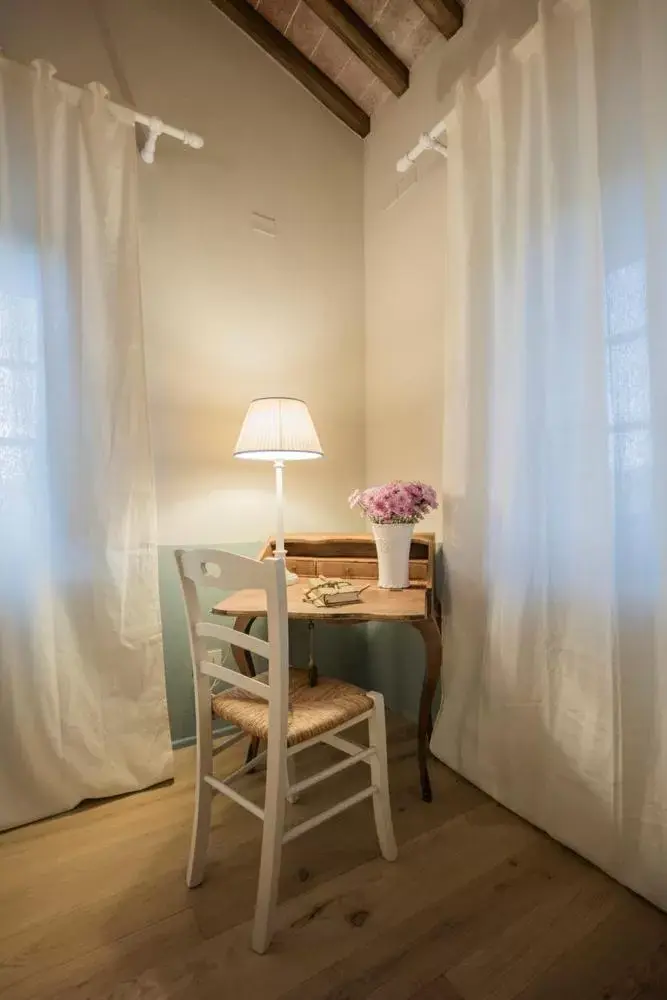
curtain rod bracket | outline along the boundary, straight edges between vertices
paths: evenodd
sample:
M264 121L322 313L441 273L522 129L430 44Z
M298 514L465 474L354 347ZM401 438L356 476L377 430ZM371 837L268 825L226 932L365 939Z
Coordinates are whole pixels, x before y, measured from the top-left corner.
M446 158L448 154L446 145L439 141L437 137L430 132L422 133L416 146L406 154L398 161L396 169L399 173L403 173L407 172L422 153L427 150L436 152ZM443 125L439 130L438 134L440 134L445 130Z
M447 146L434 137L429 133L422 133L421 140L425 149L438 153L446 158L448 154L447 150Z
M203 138L195 133L182 130L176 130L164 125L163 121L156 117L150 117L145 123L148 131L140 154L144 162L150 164L154 163L157 140L162 134L167 134L181 140L184 145L196 149L203 148Z
M164 124L161 119L155 117L151 117L148 123L148 132L140 155L143 161L148 164L154 163L157 140L163 132Z

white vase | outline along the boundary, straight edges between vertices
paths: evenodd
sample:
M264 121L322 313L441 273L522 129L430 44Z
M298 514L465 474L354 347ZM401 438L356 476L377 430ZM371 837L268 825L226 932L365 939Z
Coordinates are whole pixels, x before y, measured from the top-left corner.
M409 564L410 548L414 524L371 524L378 555L379 587L385 589L399 590L409 587Z

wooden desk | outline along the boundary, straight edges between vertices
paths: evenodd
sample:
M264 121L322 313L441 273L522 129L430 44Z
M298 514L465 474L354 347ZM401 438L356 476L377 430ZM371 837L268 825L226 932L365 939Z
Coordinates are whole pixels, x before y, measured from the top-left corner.
M422 797L427 803L432 800L427 764L432 726L432 703L440 675L442 650L440 606L433 589L435 538L433 534L416 534L413 538L410 556L410 588L402 591L381 590L377 585L377 561L374 541L371 535L293 535L286 538L287 567L304 579L287 588L289 617L308 621L310 628L317 621L344 624L356 624L366 622L405 622L419 631L424 641L426 661L419 708L417 751ZM369 584L359 603L336 608L319 608L303 600L308 578L319 575L348 578ZM243 590L232 595L212 608L214 613L236 617L235 629L248 632L257 618L266 616L266 599L263 591ZM252 656L237 646L232 649L241 671L254 675ZM263 559L272 554L275 542L271 538L260 554ZM256 753L256 747L251 747L250 756Z

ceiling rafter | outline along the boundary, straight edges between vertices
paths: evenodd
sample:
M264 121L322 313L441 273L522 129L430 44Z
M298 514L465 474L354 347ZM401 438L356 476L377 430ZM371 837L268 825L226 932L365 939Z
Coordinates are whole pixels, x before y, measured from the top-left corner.
M307 4L319 17L368 67L396 96L401 96L409 87L409 69L380 38L345 0L304 0Z
M214 6L225 14L254 41L293 76L336 116L361 137L365 137L370 131L370 117L342 89L300 52L298 48L260 14L245 0L211 0Z
M414 0L426 16L440 31L447 39L451 38L461 27L463 23L464 9L462 3L457 0Z

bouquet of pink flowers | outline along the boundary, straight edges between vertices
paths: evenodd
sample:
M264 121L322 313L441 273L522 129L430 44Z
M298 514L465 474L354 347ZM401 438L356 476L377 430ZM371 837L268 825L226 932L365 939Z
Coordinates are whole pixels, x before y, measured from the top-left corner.
M362 491L356 490L349 497L350 509L358 508L373 524L414 524L424 518L426 514L438 507L436 492L432 487L421 482L408 482L394 481L383 485L368 488Z

